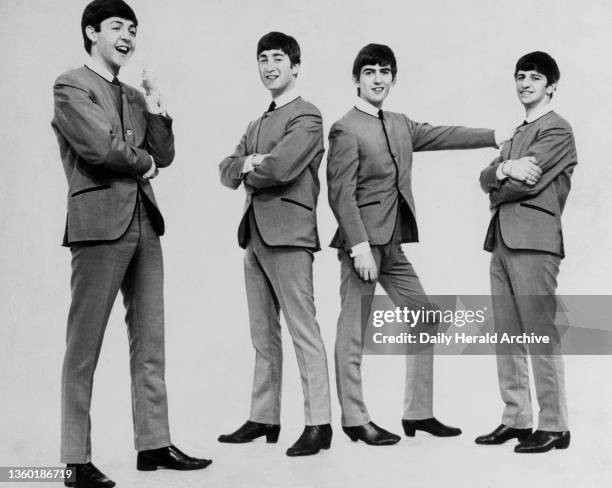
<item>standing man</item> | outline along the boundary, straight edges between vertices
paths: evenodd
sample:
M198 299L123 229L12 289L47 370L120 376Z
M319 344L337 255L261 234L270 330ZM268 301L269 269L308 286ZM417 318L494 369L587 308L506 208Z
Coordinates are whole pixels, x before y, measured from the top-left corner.
M446 127L414 122L402 114L382 110L383 103L396 80L397 66L394 54L388 46L370 43L358 53L353 65L353 76L358 96L355 106L331 127L327 173L330 205L340 226L330 245L337 248L341 265L341 310L338 322L335 352L337 389L342 410L343 431L354 441L361 440L372 445L385 445L397 443L401 438L379 427L371 421L363 398L361 374L362 318L369 315L376 282L380 283L396 306L418 309L428 303L416 272L401 250L401 243L419 241L411 185L412 155L414 151L492 147L497 146L494 131L450 126ZM433 345L418 353L406 355L405 405L402 422L406 436L414 436L417 429L437 436L455 436L461 433L460 429L444 425L433 417Z
M85 48L90 57L85 66L63 73L54 84L55 111L52 126L57 136L68 185L68 211L63 244L72 250L72 298L68 320L66 348L62 376L62 436L61 459L76 471L76 482L65 482L68 487L112 487L115 483L106 477L91 463L90 406L94 374L105 329L117 293L120 288L124 299L129 340L135 446L138 451L137 469L154 470L160 467L175 469L198 469L206 467L212 461L188 457L170 443L164 370L163 271L159 237L164 233L164 221L156 203L150 179L172 162L174 155L172 120L167 114L157 89L145 81L146 95L118 80L119 71L128 61L135 49L138 22L132 9L123 0L94 0L84 9L81 26Z
M523 344L514 344L497 352L498 379L502 398L505 404L501 425L489 434L478 437L475 442L479 444L500 444L514 438L520 440L514 452L527 453L545 452L554 448L565 449L570 444L565 393L563 360L558 333L554 324L555 310L554 298L560 262L564 256L561 217L571 185L570 180L577 158L573 134L569 123L554 112L550 102L561 74L555 60L546 53L537 51L525 55L518 60L514 73L517 95L525 110L525 121L517 129L510 143L504 145L500 155L480 175L481 188L488 194L493 215L485 240L485 250L492 252L490 271L496 330L502 332L528 333L533 332L543 333L552 338L551 346L538 351L530 350ZM532 433L532 407L530 398L528 352L530 352L539 407L538 430Z
M329 447L332 435L328 374L326 353L315 315L312 265L315 251L320 249L316 217L316 208L320 185L318 171L324 150L321 114L315 106L301 98L296 86L300 63L300 47L294 38L279 32L269 32L258 41L257 52L259 72L262 83L270 92L272 100L264 114L250 124L233 154L220 163L221 182L234 190L243 184L246 194L246 201L238 232L239 245L246 249L244 263L252 342L256 352L254 379L249 420L233 433L219 436L219 442L244 443L265 435L268 442L276 442L279 436L282 371L282 350L279 314L282 310L295 347L303 390L306 427L297 442L286 451L289 456L311 455Z

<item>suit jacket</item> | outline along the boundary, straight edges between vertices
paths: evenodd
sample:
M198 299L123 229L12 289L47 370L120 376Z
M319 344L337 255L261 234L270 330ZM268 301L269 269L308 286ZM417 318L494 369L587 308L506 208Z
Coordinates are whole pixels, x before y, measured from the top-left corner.
M111 241L120 238L127 229L132 218L139 192L145 196L153 223L159 235L164 233L164 221L158 209L150 182L139 177L151 167L151 154L157 167L169 166L174 156L174 143L171 118L148 113L143 95L135 88L121 83L121 89L85 66L65 73L55 80L54 89L55 110L52 125L58 140L62 162L68 183L67 219L63 245L68 246L79 242L94 241ZM119 117L122 106L123 118Z
M483 190L489 194L491 208L494 212L486 235L484 247L488 252L493 250L495 239L495 225L498 220L502 238L507 247L517 250L527 250L544 251L564 257L561 217L571 185L570 179L577 161L575 143L571 127L567 121L554 112L549 112L536 120L518 127L511 142L504 145L500 156L481 172L480 183ZM497 167L505 160L521 158L525 156L533 156L542 170L542 176L534 187L510 178L499 181L496 176Z
M293 101L261 116L249 124L233 154L219 164L221 183L235 190L242 182L247 193L243 213L238 232L239 245L244 248L248 241L248 213L251 208L258 229L264 242L270 246L296 246L320 250L320 245L317 227L316 208L320 185L318 177L318 171L324 150L321 113L314 105L298 97ZM246 174L241 173L247 156L254 153L269 154L261 164Z
M433 126L429 124L414 122L401 113L384 112L385 125L388 135L391 152L389 151L380 119L354 107L330 128L327 172L329 203L340 226L330 243L332 247L350 249L358 243L369 241L370 245L384 245L390 241L396 223L398 208L401 199L407 206L410 212L401 212L402 242L418 242L415 207L411 186L412 155L414 151L474 148L496 146L494 131L486 129L474 129L457 126Z

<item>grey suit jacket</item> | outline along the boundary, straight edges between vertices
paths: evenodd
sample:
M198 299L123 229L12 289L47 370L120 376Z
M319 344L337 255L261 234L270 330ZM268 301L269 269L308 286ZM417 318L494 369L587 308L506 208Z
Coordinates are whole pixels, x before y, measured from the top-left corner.
M412 155L414 151L475 148L496 146L494 131L486 129L474 129L457 126L435 126L425 123L414 122L403 114L384 111L385 124L392 152L388 149L381 121L376 117L354 107L330 128L327 172L329 203L340 226L331 242L332 247L349 249L360 242L369 241L370 245L384 245L391 239L396 221L400 196L411 211L401 213L408 220L402 223L402 242L418 242L415 207L411 185Z
M82 67L62 74L54 83L54 114L52 125L58 140L62 162L68 183L67 216L64 245L68 246L79 242L116 240L124 234L132 218L139 188L152 205L150 215L159 235L164 233L164 221L158 209L150 182L139 178L151 165L150 154L158 167L168 166L174 158L174 143L171 118L149 114L142 94L135 88L122 84L123 104L119 100L120 89L87 67ZM119 106L123 106L123 129L119 111Z
M321 113L314 105L299 97L293 101L261 116L249 124L233 154L223 160L219 166L221 183L235 190L243 183L247 196L238 232L238 244L244 248L247 244L248 213L251 208L263 241L270 246L296 246L319 250L320 245L317 227L316 208L320 185L318 177L318 171L324 150ZM246 157L254 153L269 154L261 164L246 174L241 174Z
M518 127L511 142L504 145L500 156L481 172L480 183L483 190L489 194L491 208L494 212L486 235L484 247L488 252L493 250L495 238L495 225L498 220L504 243L511 249L543 251L564 257L564 252L561 217L571 186L570 179L577 161L575 143L571 127L567 121L554 112L549 112L533 122ZM499 181L495 175L499 164L508 159L518 159L525 156L534 156L543 172L539 181L533 187L509 178Z

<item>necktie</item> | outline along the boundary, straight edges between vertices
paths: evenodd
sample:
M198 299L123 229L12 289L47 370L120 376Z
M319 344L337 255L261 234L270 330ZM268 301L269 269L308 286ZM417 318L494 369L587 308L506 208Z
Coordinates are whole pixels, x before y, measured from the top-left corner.
M116 76L114 76L112 82L112 84L118 86L119 88L119 112L121 123L122 133L122 137L125 141L125 134L123 116L123 92L122 87L120 82Z
M380 119L385 137L388 150L395 165L397 166L393 152L392 152L389 139L384 120L384 116L381 108L378 112L378 118Z
M384 114L381 108L378 112L378 118L380 119L385 137L387 148L389 153L391 157L396 170L396 185L400 184L399 183L399 169L394 155L392 151L389 139L384 120Z
M275 110L276 106L275 100L274 102L273 100L270 104L268 109L267 112L271 112Z

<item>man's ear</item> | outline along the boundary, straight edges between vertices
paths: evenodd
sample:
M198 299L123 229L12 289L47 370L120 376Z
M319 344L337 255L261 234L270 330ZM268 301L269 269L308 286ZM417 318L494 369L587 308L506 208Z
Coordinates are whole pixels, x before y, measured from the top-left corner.
M94 27L89 25L85 27L85 33L88 38L92 43L92 44L96 42L97 40L97 33Z
M393 79L391 83L391 86L395 86L397 79L397 74L396 74Z
M299 71L300 65L299 63L295 63L291 68L293 78L297 78Z
M546 87L546 93L551 96L556 91L557 87L557 82L551 84Z

